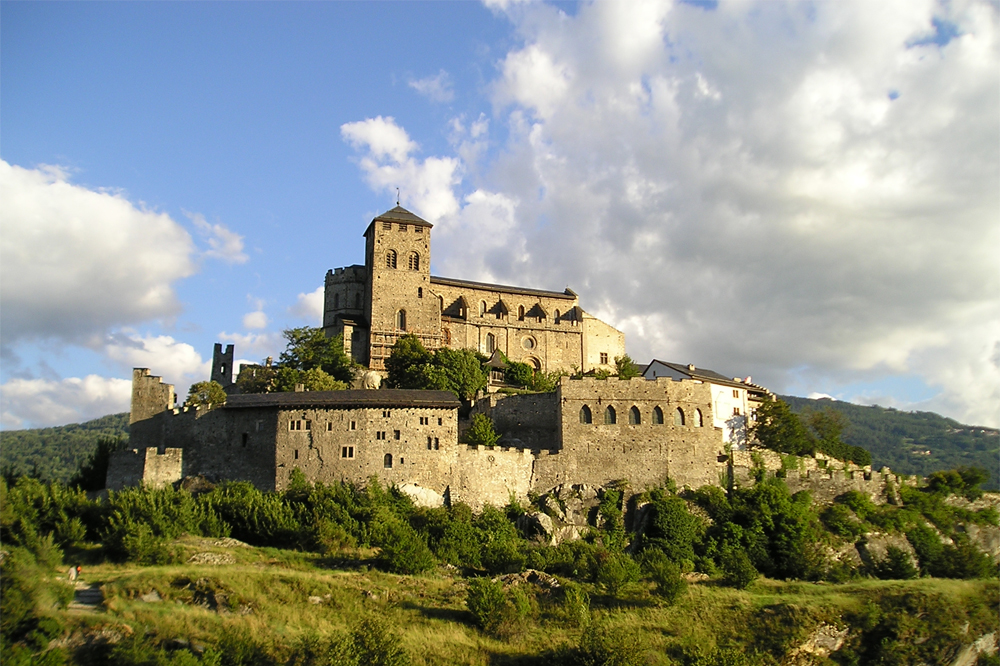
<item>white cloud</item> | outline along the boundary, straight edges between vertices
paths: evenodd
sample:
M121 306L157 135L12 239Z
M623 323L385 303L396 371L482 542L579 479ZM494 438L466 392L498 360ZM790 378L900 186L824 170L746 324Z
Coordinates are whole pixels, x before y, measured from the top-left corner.
M243 327L249 329L262 329L267 327L269 320L266 314L262 311L258 310L245 314L242 319Z
M176 385L178 394L186 394L187 388L192 382L208 380L211 369L211 360L204 360L192 345L178 341L169 336L148 334L141 336L130 328L107 336L102 350L106 357L124 369L129 369L137 367L148 368L156 375L163 377L165 382Z
M416 159L409 154L417 149L417 145L391 117L384 118L380 117L341 125L341 134L355 149L365 152L359 163L372 189L393 193L399 187L402 201L432 223L443 216L454 214L459 208L453 188L460 180L460 160L453 158L430 157L422 161Z
M131 380L89 375L83 378L69 378L58 380L36 379L11 379L0 387L0 427L5 429L36 428L83 422L109 414L126 412L130 409L131 389Z
M447 176L433 180L437 217L435 263L455 276L579 291L585 309L604 314L626 331L630 353L640 361L655 356L747 376L779 392L795 383L818 393L839 394L838 387L894 376L913 376L939 393L930 403L958 419L999 426L1000 275L996 269L1000 167L997 9L986 1L955 3L903 0L880 3L720 3L715 10L670 2L582 4L573 17L545 5L502 4L523 40L501 60L494 90L494 123L506 125L509 137L475 184L461 182L466 164L439 156ZM392 121L395 153L343 132L356 148L369 150L360 164L373 188L384 191L427 171L430 160L414 161L415 143ZM944 45L916 43L936 17L956 23L959 35ZM462 122L451 124L457 154L461 141Z
M408 85L422 95L435 102L450 102L454 100L454 91L450 75L442 68L437 75L426 77L422 79L408 81Z
M0 228L0 300L3 310L0 332L5 347L23 340L55 338L78 343L86 342L114 327L176 315L180 309L171 284L196 272L192 257L194 246L188 233L167 215L132 205L121 193L90 190L68 182L66 170L49 166L29 170L0 160Z
M293 315L309 321L313 325L318 326L322 325L324 310L325 287L321 286L308 293L299 293L295 304L289 308L289 312Z
M243 264L250 258L243 252L244 246L243 237L229 229L220 223L212 224L206 221L203 215L199 213L192 213L185 211L185 215L193 222L199 233L206 241L210 248L204 255L219 259L229 264Z
M220 341L234 344L234 352L243 356L255 356L262 360L267 356L271 356L276 359L285 346L282 334L274 332L250 333L232 333L222 332L217 336ZM235 363L235 367L239 368L239 363Z

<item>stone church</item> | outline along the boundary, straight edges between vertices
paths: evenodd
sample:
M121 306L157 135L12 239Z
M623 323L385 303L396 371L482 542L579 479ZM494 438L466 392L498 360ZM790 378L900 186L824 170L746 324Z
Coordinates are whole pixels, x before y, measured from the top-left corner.
M543 372L612 369L615 357L625 355L624 333L586 313L579 305L578 296L568 288L560 292L482 283L430 275L432 224L398 206L373 219L365 232L365 264L329 270L326 276L323 326L327 336L342 335L346 352L359 364L380 373L395 341L407 333L417 336L428 350L444 347L474 349L488 356L499 350L513 361L524 362Z

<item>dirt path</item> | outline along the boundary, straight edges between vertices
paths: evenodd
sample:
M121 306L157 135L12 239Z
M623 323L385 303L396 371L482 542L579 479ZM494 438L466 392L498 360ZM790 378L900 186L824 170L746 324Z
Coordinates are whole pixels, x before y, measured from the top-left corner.
M103 611L103 595L101 591L99 583L89 584L85 582L77 580L75 583L75 592L73 601L68 605L68 610L85 611L96 612Z

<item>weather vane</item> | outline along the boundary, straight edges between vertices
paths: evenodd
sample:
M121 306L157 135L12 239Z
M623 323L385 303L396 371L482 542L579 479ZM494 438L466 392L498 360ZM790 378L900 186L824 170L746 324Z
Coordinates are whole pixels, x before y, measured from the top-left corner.
M400 204L399 197L400 199L400 191L398 187L397 188L397 194L396 203L398 207Z

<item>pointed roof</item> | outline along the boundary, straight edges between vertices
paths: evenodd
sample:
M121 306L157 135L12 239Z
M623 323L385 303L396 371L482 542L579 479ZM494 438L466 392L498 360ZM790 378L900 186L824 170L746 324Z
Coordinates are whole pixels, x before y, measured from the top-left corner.
M398 205L373 219L373 222L382 221L416 225L431 228L433 225L407 210Z

